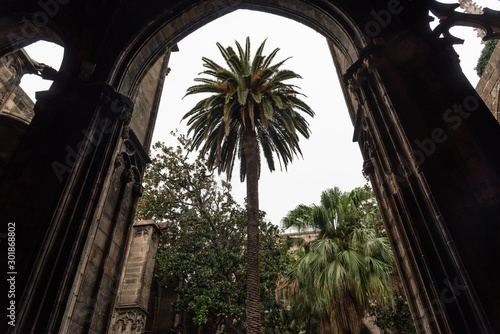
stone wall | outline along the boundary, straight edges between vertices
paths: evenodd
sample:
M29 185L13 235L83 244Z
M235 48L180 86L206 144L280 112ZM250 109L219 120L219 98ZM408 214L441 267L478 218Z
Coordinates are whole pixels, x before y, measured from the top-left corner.
M460 70L455 52L436 30L432 37L427 24L429 9L441 12L442 19L451 22L460 17L432 1L404 1L404 10L387 8L387 0L317 1L283 0L230 2L222 0L176 1L119 1L66 1L44 26L39 26L29 38L26 33L26 18L39 17L44 13L35 0L0 1L0 55L40 39L59 42L65 46L65 58L60 77L56 77L51 90L38 97L35 116L0 179L0 216L4 223L15 221L20 237L16 239L16 300L0 299L1 309L12 301L17 302L16 328L8 328L10 333L103 333L108 329L112 314L113 292L123 265L123 247L128 239L147 158L144 150L152 132L142 135L135 124L152 125L153 113L148 121L139 122L141 112L134 107L133 89L164 55L164 49L220 15L239 9L265 10L297 20L331 38L348 67L346 72L339 71L347 91L348 110L355 122L356 134L367 172L374 187L392 243L399 243L396 262L408 268L403 279L412 293L409 302L420 333L500 332L500 277L498 236L500 232L500 158L497 145L500 140L500 126L483 102L475 100L476 92ZM463 125L459 130L443 118L443 112L456 104L463 105L472 98L476 112L457 116ZM380 26L371 14L388 10L393 14L390 24ZM447 299L451 281L460 287L460 292ZM420 144L423 139L432 145L432 152L424 155ZM7 269L7 256L1 256L1 267ZM0 332L7 332L5 321L0 324ZM328 151L330 143L326 142L319 149ZM375 24L377 33L366 30ZM492 23L495 32L500 32L499 26ZM134 80L126 85L127 74ZM144 93L156 94L155 88ZM129 127L133 112L137 113Z
M496 119L500 122L500 109L498 104L498 100L500 88L500 49L497 45L483 74L476 88L476 90L488 107ZM482 14L483 10L481 6L478 6L473 0L459 0L460 6L466 13L477 14ZM480 29L474 28L478 33L478 37L482 38L485 37L485 31Z
M209 330L210 326L197 328L193 323L191 313L185 312L181 314L175 313L173 304L179 297L176 289L178 284L174 282L168 286L163 285L154 275L158 270L155 258L161 232L168 227L168 223L156 223L152 220L135 221L126 249L126 259L124 263L114 305L113 316L107 334L119 334L145 333L154 334L171 333L190 334L200 331L206 334L214 334Z
M500 107L499 103L500 81L500 44L498 44L493 53L488 64L485 69L483 74L476 88L476 90L488 107L496 119L500 122Z
M144 333L148 312L148 307L153 278L155 263L155 257L158 245L158 240L159 230L153 220L135 222L129 240L128 253L124 264L115 304L112 321L108 333Z
M0 59L0 115L8 115L21 120L26 123L30 122L33 116L34 103L19 86L22 76L30 71L31 66L30 59L26 52L21 49L6 56Z
M58 333L144 333L148 313L147 308L149 300L150 286L153 277L154 257L156 250L156 227L148 223L142 223L132 226L136 203L142 192L142 177L146 163L150 162L146 150L148 146L143 143L149 140L134 131L142 129L138 122L147 127L148 122L141 120L140 115L157 114L157 105L154 99L146 99L142 95L158 96L163 87L163 79L167 73L168 57L164 56L151 65L151 74L156 80L148 77L138 83L139 89L134 101L133 111L124 109L120 117L127 120L119 137L119 142L113 164L109 167L111 171L111 182L102 195L103 204L90 223L89 231L85 232L86 240L78 267L79 275L74 279L70 294L70 300L66 303L65 316ZM137 100L150 101L145 103Z
M16 119L20 120L24 123L29 124L34 115L34 103L21 87L15 85L10 93L8 97L3 105L1 110L0 115L5 116L9 116Z
M19 86L22 76L29 70L30 66L29 58L24 50L18 50L0 59L0 175L2 174L12 155L24 134L27 127L34 115L34 103L23 90Z

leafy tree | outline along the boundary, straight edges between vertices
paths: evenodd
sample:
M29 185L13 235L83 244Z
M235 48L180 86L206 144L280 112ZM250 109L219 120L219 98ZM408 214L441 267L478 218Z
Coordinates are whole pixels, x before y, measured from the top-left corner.
M495 49L498 42L498 40L490 40L486 42L485 46L482 51L477 64L475 68L476 71L478 76L481 77L483 74L494 50Z
M174 133L179 143L176 147L169 147L159 142L152 146L156 153L152 159L152 163L148 165L144 179L144 193L139 202L136 216L140 219L153 219L157 221L182 222L189 224L200 219L212 209L216 209L230 197L229 184L222 184L222 189L219 188L211 172L207 169L205 160L202 155L196 159L191 158L190 140L182 135L178 136Z
M208 169L205 157L200 155L195 161L191 157L191 142L183 136L179 136L180 145L175 148L159 143L154 145L156 152L152 163L147 169L145 179L145 191L139 204L137 217L141 219L153 219L167 221L169 226L163 231L157 257L159 265L157 277L164 286L175 287L179 295L174 307L177 313L190 312L193 316L193 323L198 326L208 326L213 324L213 329L230 333L240 332L245 326L246 258L246 211L233 201L230 191L230 185L223 181L219 185ZM274 295L278 273L285 271L287 264L286 250L282 243L278 242L279 228L264 221L264 212L259 215L261 239L261 293L263 297L262 307L266 316L264 321L267 326L285 326L275 314L283 312L283 307L274 301Z
M271 65L279 49L275 49L267 56L263 55L265 41L261 44L252 60L250 53L250 41L248 37L244 48L236 41L237 53L230 47L224 48L219 42L217 45L227 65L228 69L207 58L202 59L207 70L201 73L208 76L194 79L201 83L189 88L186 95L209 93L208 97L201 99L183 118L188 119L189 131L193 133L193 148L201 148L201 154L209 153L208 163L210 168L218 168L219 173L224 171L230 180L236 156L241 160L240 173L241 182L246 178L247 190L247 213L248 217L247 236L247 252L248 259L246 307L248 326L247 333L259 333L260 329L259 244L259 213L258 182L260 170L260 152L264 156L271 171L275 170L274 155L278 158L280 165L286 167L293 158L301 153L298 143L298 133L308 139L309 130L307 121L301 116L300 111L312 117L313 112L308 105L301 100L296 86L285 82L291 79L296 79L301 77L292 71L280 69L286 60Z
M366 189L358 188L348 193L341 192L338 188L323 191L320 205L300 205L289 213L283 220L285 227L295 226L300 228L313 227L318 231L318 239L305 245L303 250L297 252L297 259L280 287L289 301L294 315L305 325L309 333L361 333L363 320L371 302L375 301L382 305L388 302L392 295L391 278L395 273L392 252L386 237L377 235L376 230L367 226L375 224L380 219L372 205L367 205L374 197Z

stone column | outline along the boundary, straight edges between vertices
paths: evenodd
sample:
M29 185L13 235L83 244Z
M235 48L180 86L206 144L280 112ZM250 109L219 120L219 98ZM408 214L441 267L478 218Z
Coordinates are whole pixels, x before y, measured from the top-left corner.
M365 160L364 170L370 176L407 294L413 317L419 333L457 333L461 332L490 333L500 329L500 292L498 259L500 255L499 237L500 233L500 157L497 150L500 139L500 126L461 71L457 55L447 41L422 34L407 31L365 50L364 57L345 72L344 81L350 102L350 110L355 128L354 138L359 144Z
M16 223L16 327L11 327L9 332L60 333L61 322L67 319L62 315L69 300L74 307L79 307L79 315L83 315L80 330L74 329L71 333L81 332L90 321L87 317L92 308L98 306L93 301L104 298L112 285L115 274L112 266L104 273L105 259L112 257L119 266L120 258L119 248L121 236L117 235L113 244L113 227L132 219L135 202L117 212L113 212L119 205L113 205L110 213L103 208L114 199L119 199L120 187L110 187L111 174L116 155L122 145L122 131L132 115L133 103L126 97L117 93L109 85L102 83L91 84L68 80L61 90L44 92L38 95L34 118L0 181L0 219L5 227L9 221ZM84 269L95 269L96 275L85 275L93 284L87 284L88 290L80 293L80 305L73 297L77 292L73 289L76 278ZM94 267L88 266L89 246L85 245L90 238L88 231L102 231L94 235L100 248L93 251L93 260L100 265ZM93 288L99 285L106 285L99 294ZM124 178L128 191L132 190L133 184ZM135 176L136 183L141 183L140 177ZM2 266L6 267L5 259L2 255ZM1 322L0 331L7 323ZM5 298L0 303L4 307ZM128 199L122 195L122 201ZM119 172L126 168L120 167Z
M108 333L112 334L119 333L127 334L132 333L144 333L146 321L148 313L148 306L155 265L155 257L158 245L158 237L160 232L153 220L139 221L134 224L129 243L129 247L115 303L112 319Z

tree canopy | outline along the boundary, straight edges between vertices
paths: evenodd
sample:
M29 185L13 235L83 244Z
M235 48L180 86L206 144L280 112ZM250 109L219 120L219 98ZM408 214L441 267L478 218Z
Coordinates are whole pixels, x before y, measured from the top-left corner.
M285 227L295 226L300 228L313 227L318 233L318 238L306 244L296 252L296 261L289 269L287 277L282 281L280 287L286 300L290 303L293 316L307 328L309 333L360 333L362 329L362 321L373 302L383 305L392 299L391 278L396 274L393 257L387 238L372 227L380 224L381 220L372 194L367 189L359 188L347 193L340 191L337 187L322 192L320 205L300 205L289 213L283 220Z
M255 132L257 142L270 170L274 171L276 167L274 156L278 158L279 165L285 169L295 156L302 154L299 145L299 134L306 138L310 135L308 123L301 113L314 117L314 112L301 98L302 94L295 85L287 82L293 79L301 79L301 76L291 70L281 68L288 58L272 64L280 48L273 49L267 56L263 54L266 41L262 42L251 60L250 39L247 38L244 47L236 40L237 52L231 47L224 47L218 42L217 46L228 67L222 66L210 59L203 57L203 65L207 70L199 74L207 76L193 79L200 84L188 88L186 96L195 94L208 93L208 97L201 99L182 119L188 119L189 133L193 135L192 147L201 148L202 154L209 152L208 159L208 167L216 167L221 172L226 172L229 180L231 177L236 157L241 158L240 173L241 182L245 179L246 173L245 155L244 131Z
M225 181L218 182L206 164L206 159L203 155L193 159L190 140L183 136L179 136L179 146L169 147L161 143L154 144L155 154L145 176L145 190L138 207L137 219L154 219L167 222L167 227L162 233L157 258L159 266L156 277L164 286L177 289L178 298L174 305L175 311L180 314L186 312L192 315L192 320L195 326L210 326L225 333L242 332L246 325L245 308L247 258L246 241L246 211L232 199L230 185ZM263 333L277 333L272 328L282 328L283 332L296 333L290 325L282 322L288 317L281 304L275 301L274 295L278 274L285 271L288 263L285 246L279 239L279 228L263 220L265 215L262 211L259 218L261 239L260 251L262 259L260 266L261 277L260 284L262 299L261 307L265 315L263 321Z
M261 315L260 311L259 234L259 206L258 183L261 166L261 153L264 157L271 171L275 170L274 157L277 157L281 167L286 167L296 155L301 155L298 133L307 139L309 135L308 123L301 113L311 116L315 114L301 98L297 87L287 81L301 78L295 72L281 68L287 59L273 64L274 59L279 49L277 48L267 56L263 54L265 41L260 45L252 59L249 37L243 47L236 41L237 52L231 47L224 48L220 43L216 43L228 68L226 68L207 58L202 58L204 67L208 69L200 74L207 76L194 79L201 83L189 88L186 95L208 93L208 97L201 99L182 119L188 119L189 133L193 135L192 147L201 149L201 154L208 153L208 164L210 168L218 168L219 172L224 171L230 180L236 157L241 160L240 169L240 178L247 183L247 291L246 307L248 328L247 333L260 333Z

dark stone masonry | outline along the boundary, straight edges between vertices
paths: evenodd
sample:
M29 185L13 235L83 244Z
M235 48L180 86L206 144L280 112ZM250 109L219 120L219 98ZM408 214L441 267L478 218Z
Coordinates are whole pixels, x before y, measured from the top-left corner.
M486 38L499 36L498 13L485 10L481 16L456 12L457 6L436 1L388 0L238 0L122 1L6 0L0 2L0 215L2 229L0 233L0 309L13 308L13 327L2 314L0 333L72 334L87 333L146 333L160 333L159 310L168 308L152 278L157 229L153 223L134 223L135 206L142 193L142 181L164 81L170 52L183 37L218 17L238 9L259 10L281 15L306 25L326 36L337 71L330 74L339 78L353 126L353 140L358 143L364 160L363 167L374 188L418 333L500 333L500 169L498 107L498 47L476 91L460 71L459 60L452 46L458 40L448 31L456 22L486 28ZM64 47L64 58L59 72L44 71L54 81L50 90L38 93L34 107L17 86L21 75L41 70L20 49L38 40L52 41ZM15 233L15 267L10 274L6 234L14 225ZM433 31L428 23L429 10L442 20ZM159 307L152 307L151 298L157 298ZM15 287L15 299L6 296ZM15 285L6 279L15 276Z

